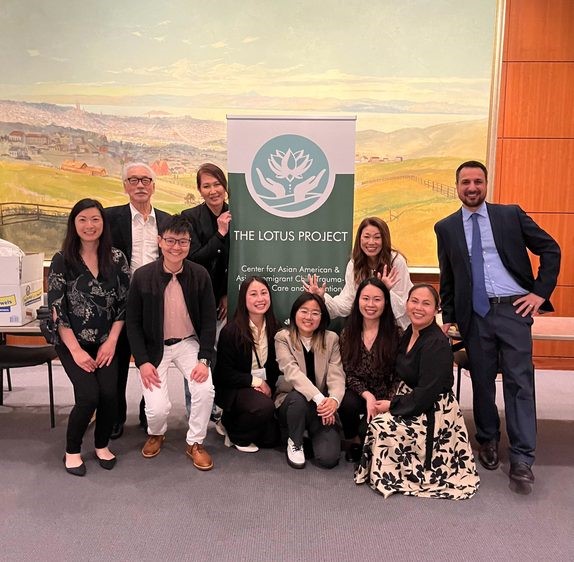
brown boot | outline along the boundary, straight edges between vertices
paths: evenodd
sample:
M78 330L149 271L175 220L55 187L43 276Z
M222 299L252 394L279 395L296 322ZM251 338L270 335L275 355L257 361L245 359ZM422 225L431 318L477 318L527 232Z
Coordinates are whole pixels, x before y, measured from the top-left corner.
M165 435L149 435L147 440L142 450L142 455L146 458L151 458L156 456L160 453L161 447L165 438Z
M200 470L205 471L211 470L213 467L213 462L211 457L202 444L196 443L192 445L187 445L186 453L192 460L195 467Z

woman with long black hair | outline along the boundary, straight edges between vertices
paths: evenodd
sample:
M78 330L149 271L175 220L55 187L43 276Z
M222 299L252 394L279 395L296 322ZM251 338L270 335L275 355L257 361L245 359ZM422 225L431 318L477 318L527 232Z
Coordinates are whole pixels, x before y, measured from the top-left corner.
M359 285L352 309L340 338L341 355L346 377L346 393L339 410L346 440L350 441L345 458L350 461L358 461L361 449L360 444L364 438L368 422L379 413L379 401L391 399L398 385L398 380L395 373L395 364L400 338L400 332L393 313L389 291L383 282L375 277L370 277Z
M102 205L94 199L82 199L75 204L69 216L62 250L54 255L50 268L48 282L48 304L51 312L50 327L55 339L55 348L63 366L74 387L75 403L69 417L64 461L67 472L77 476L85 476L86 468L81 456L82 441L93 414L97 410L94 438L95 450L94 454L102 467L109 470L114 467L117 457L107 448L117 410L117 378L116 345L124 320L130 272L124 253L112 247L109 227L106 222Z
M254 276L246 279L240 286L236 310L232 320L223 328L220 334L214 378L216 393L216 402L223 410L222 420L216 423L216 428L225 438L225 444L242 452L250 453L255 452L261 447L271 447L275 445L278 435L274 404L272 399L277 379L280 374L275 355L274 338L279 326L273 311L271 291L266 280L260 277Z
M313 450L315 464L325 468L333 468L339 461L341 445L340 428L337 411L345 392L345 375L342 367L337 334L326 329L331 319L324 302L319 296L306 292L297 298L291 308L289 327L277 333L275 343L278 364L282 374L277 381L276 405L283 435L287 442L287 463L294 468L304 468L306 461L303 446L304 431L308 432Z

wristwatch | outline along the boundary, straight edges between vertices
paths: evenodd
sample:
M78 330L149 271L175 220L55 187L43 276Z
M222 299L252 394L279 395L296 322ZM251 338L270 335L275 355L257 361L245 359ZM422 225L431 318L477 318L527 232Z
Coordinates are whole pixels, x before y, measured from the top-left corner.
M202 359L199 359L199 363L201 363L205 365L205 366L209 368L211 363L208 359L204 358L200 358Z

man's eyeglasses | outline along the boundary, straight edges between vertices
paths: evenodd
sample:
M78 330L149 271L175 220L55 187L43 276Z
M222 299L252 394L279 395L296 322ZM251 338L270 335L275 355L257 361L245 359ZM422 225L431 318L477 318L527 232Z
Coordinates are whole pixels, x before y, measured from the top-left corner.
M142 185L147 187L148 186L152 183L153 179L149 177L144 176L142 177L131 176L126 180L130 185L135 186L136 186L141 182Z
M178 239L172 238L166 238L162 237L162 238L168 247L172 247L176 245L178 245L183 248L186 248L190 246L191 239L187 238Z
M297 312L302 316L309 316L313 319L317 319L321 317L321 312L319 311L309 310L304 308L300 308Z

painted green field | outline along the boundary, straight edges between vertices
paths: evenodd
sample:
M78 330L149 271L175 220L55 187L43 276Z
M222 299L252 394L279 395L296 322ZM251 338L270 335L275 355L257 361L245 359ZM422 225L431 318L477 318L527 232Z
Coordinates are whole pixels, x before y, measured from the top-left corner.
M459 198L450 198L435 192L430 188L414 180L400 178L404 176L415 176L424 180L430 180L454 187L454 171L460 162L458 159L444 158L426 158L394 163L357 164L354 217L355 228L365 216L379 216L389 224L393 245L405 254L410 266L437 266L436 243L433 227L436 222L460 207Z
M10 201L71 207L78 200L85 197L95 197L105 206L124 204L128 201L120 179L113 177L94 177L26 163L0 161L0 184L2 188L0 195L0 202ZM181 176L177 180L158 178L156 182L156 192L154 196L154 205L168 212L174 213L195 204L186 203L185 197L191 193L194 198L193 201L197 201L197 192L195 188L195 177Z
M0 203L12 202L59 206L70 208L79 200L86 197L92 197L99 200L104 206L121 205L128 201L120 179L113 177L94 177L36 165L29 163L0 161ZM44 251L48 259L60 247L65 229L65 224L32 221L12 225L0 226L0 236L15 242L27 252L35 252ZM156 182L156 190L153 200L155 206L170 213L174 213L198 204L199 198L195 185L195 176L180 176L177 180L160 178ZM190 194L192 199L185 200Z
M436 245L433 227L434 223L459 207L458 199L450 199L405 176L415 176L423 180L432 180L454 187L454 172L460 160L452 158L425 158L391 163L369 163L356 165L356 181L354 219L355 228L364 216L379 216L388 222L392 234L393 244L405 254L410 266L436 266ZM92 177L26 163L0 161L0 202L16 202L63 206L69 208L78 200L85 197L96 197L105 206L124 204L127 200L120 179L111 177ZM48 256L59 248L64 229L61 224L46 224L33 222L1 227L0 236L17 241L25 251L45 251ZM170 177L158 178L153 201L155 206L173 214L199 203L194 174L175 178Z

